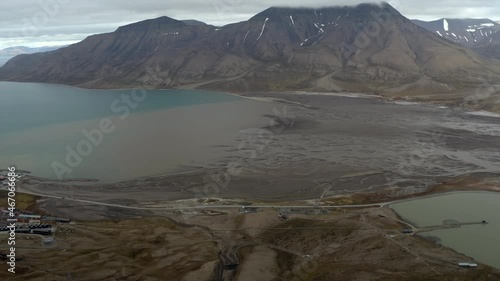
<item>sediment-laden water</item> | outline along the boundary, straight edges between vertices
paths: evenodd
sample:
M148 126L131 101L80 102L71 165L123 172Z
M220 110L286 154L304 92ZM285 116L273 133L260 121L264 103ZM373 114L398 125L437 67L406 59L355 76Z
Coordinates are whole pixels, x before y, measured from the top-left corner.
M440 243L457 251L473 258L478 261L500 269L500 261L499 257L500 249L500 243L498 243L498 236L500 232L500 203L500 193L482 192L479 193L469 192L460 193L436 196L431 198L425 198L390 205L402 218L419 226L428 226L439 225L446 220L454 220L462 223L473 222L479 222L486 220L489 224L481 225L464 225L459 228L443 229L421 234L425 236L431 236L439 238Z

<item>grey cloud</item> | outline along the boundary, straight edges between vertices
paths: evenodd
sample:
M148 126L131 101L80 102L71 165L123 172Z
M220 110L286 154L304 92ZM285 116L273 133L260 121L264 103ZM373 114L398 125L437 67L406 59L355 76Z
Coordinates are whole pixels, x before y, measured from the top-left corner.
M349 0L310 0L306 2L302 0L186 0L173 1L157 0L134 1L112 0L89 0L85 1L69 0L18 0L16 1L3 1L0 5L0 48L7 47L14 42L29 45L41 41L45 42L50 41L75 41L80 40L91 34L112 31L121 25L164 15L178 19L198 19L214 25L219 25L246 20L253 15L271 6L302 6L306 5L312 7L343 5L353 5L367 1ZM403 15L413 19L431 20L445 17L449 18L466 17L499 19L500 5L498 1L484 0L444 0L440 1L430 0L413 1L409 0L390 0L389 2L399 10Z

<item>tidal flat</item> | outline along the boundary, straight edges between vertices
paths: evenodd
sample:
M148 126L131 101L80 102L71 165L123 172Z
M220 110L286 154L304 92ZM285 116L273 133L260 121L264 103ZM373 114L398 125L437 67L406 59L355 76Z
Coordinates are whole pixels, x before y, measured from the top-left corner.
M84 190L87 197L97 197L101 200L124 199L142 202L177 200L199 197L246 198L261 200L283 200L314 199L361 191L395 188L408 193L422 192L447 179L465 175L482 173L497 174L500 170L500 119L490 116L477 116L452 108L411 103L405 104L369 97L288 94L284 93L252 93L250 99L207 105L199 105L138 114L130 117L100 148L102 153L94 153L96 158L77 178L100 178L100 182L89 184L79 181L55 182L36 175L24 186L35 191L50 189L69 192L76 197Z

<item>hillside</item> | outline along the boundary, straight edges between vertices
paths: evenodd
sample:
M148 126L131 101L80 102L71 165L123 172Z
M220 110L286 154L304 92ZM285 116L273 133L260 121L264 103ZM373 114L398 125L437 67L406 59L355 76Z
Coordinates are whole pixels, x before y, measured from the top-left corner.
M333 7L318 9L294 8L270 8L256 15L247 21L216 27L209 25L188 23L165 17L143 21L118 28L115 32L91 36L79 43L52 52L17 56L0 69L0 80L60 83L92 88L114 88L133 87L170 88L194 85L204 88L233 91L274 90L291 90L339 91L343 90L398 93L405 95L424 93L438 93L474 87L481 81L498 81L500 74L500 64L485 59L473 52L414 24L389 5L362 4L357 6Z
M440 20L428 22L416 20L411 21L431 32L433 32L446 39L461 45L468 47L487 58L500 59L500 23L488 19L440 19Z
M13 47L5 48L0 50L0 56L15 56L21 54L30 54L40 52L46 52L56 50L64 46L53 46L39 47L33 48L22 46L15 46L17 47Z
M500 24L497 23L489 19L441 19L436 21L424 22L426 21L412 20L413 23L426 29L431 32L434 32L440 36L454 42L468 46L472 46L480 44L483 42L489 42L493 34L500 30Z
M41 47L33 48L22 46L14 46L16 47L12 47L1 49L0 52L0 66L4 65L7 61L16 56L20 54L30 54L39 52L43 52L52 51L62 47L63 46L53 46Z
M483 40L482 42L473 48L475 51L485 56L486 57L494 58L500 60L500 31L493 33L487 40Z

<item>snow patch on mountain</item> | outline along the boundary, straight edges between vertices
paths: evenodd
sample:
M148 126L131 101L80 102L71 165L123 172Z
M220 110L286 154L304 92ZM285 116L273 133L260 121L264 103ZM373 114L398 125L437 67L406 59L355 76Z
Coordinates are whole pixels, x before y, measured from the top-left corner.
M244 45L246 42L246 40L250 32L250 30L248 30L244 38Z
M265 20L260 34L256 41L258 41L262 36L264 32L266 25L266 24L269 19L270 18L266 18Z
M445 31L449 31L449 24L447 20L445 19L443 19L443 27Z
M315 26L318 30L319 28L319 33L325 33L325 31L316 23L314 23Z

